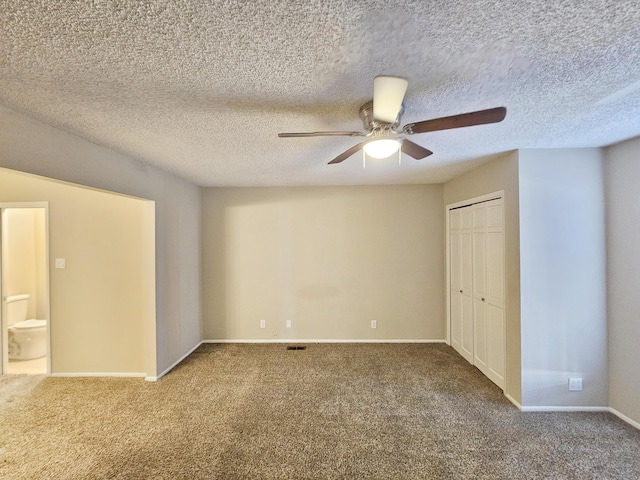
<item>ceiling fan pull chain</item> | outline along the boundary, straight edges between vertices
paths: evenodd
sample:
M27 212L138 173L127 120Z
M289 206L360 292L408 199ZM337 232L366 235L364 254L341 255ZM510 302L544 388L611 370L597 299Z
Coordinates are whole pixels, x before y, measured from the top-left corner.
M363 158L363 170L366 169L366 153L364 149L362 150Z
M399 162L398 165L401 166L402 154L402 149L400 148L398 148L398 158Z

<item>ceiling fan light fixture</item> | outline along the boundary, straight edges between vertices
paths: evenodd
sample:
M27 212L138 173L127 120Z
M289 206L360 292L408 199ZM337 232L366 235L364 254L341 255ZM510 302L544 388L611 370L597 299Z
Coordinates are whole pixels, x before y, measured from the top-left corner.
M329 164L339 164L357 152L362 151L363 167L367 156L377 159L385 159L397 153L399 164L404 153L417 160L430 156L433 152L405 138L409 135L501 122L505 118L507 111L505 107L499 107L443 117L406 124L399 130L400 118L404 111L404 98L408 83L406 78L390 76L379 76L374 79L374 99L360 107L359 115L367 132L326 131L318 132L278 133L279 137L355 136L368 137L368 139L353 146L329 162Z
M398 151L400 147L400 143L394 139L377 139L379 140L374 140L364 145L364 150L367 155L374 158L379 159L387 158Z

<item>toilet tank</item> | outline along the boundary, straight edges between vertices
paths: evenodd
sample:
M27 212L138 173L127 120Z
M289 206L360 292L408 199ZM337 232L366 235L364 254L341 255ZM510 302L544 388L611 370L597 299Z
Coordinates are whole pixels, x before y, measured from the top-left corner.
M9 326L13 324L27 319L28 309L28 304L30 296L27 294L10 296L6 297L7 309L7 323Z

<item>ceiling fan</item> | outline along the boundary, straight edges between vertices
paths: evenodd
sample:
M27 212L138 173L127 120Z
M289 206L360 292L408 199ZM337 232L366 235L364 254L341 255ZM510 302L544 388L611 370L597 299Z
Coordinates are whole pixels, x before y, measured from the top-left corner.
M399 130L400 119L405 110L403 102L408 84L408 79L394 76L377 76L374 80L374 94L373 101L368 102L360 107L359 114L363 122L366 132L330 131L291 133L278 133L280 138L327 136L341 136L368 137L368 139L352 147L329 162L330 165L340 163L362 149L368 155L375 158L385 158L400 150L415 159L422 159L434 153L404 137L407 135L500 122L506 117L506 107L500 107L406 124Z

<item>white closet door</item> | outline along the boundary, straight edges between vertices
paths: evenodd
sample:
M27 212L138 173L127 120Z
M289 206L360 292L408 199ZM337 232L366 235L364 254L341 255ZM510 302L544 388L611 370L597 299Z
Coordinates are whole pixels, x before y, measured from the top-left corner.
M502 389L505 385L505 319L504 310L505 306L504 295L505 284L504 277L504 241L503 208L502 199L486 202L487 236L487 246L486 250L487 262L487 313L486 317L487 333L488 371L486 375Z
M450 299L451 345L468 361L473 364L499 387L504 389L505 361L504 270L504 235L502 198L468 206L450 211Z
M487 305L487 340L488 362L488 368L486 374L488 378L501 388L505 389L505 328L504 309L496 307L495 305Z
M473 214L473 313L474 335L474 353L473 364L486 375L488 370L487 333L486 298L487 294L486 247L486 209L484 204L480 203L471 207Z
M464 358L473 363L474 336L473 329L473 231L472 227L473 223L473 214L470 208L460 209L461 218L460 241L461 283L460 293L461 297L461 353Z
M450 212L450 330L451 346L460 353L462 352L461 344L462 342L462 312L461 308L462 304L461 293L462 288L461 279L460 244L460 213L457 209Z

